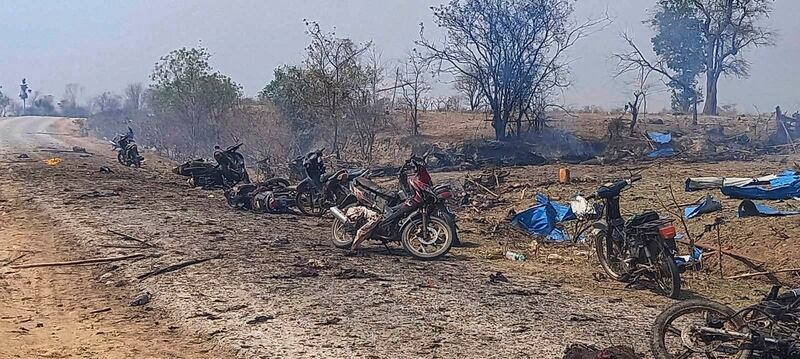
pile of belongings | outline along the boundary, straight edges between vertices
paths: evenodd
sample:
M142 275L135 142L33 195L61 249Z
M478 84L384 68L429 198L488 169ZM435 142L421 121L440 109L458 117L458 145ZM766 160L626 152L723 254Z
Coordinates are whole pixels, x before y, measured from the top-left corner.
M558 223L576 219L578 218L573 211L571 205L554 202L547 197L541 194L536 194L536 205L512 216L511 224L526 231L531 234L543 236L546 240L558 242L569 240L569 235L557 227Z
M648 132L647 136L649 140L656 144L654 150L647 155L649 158L653 158L670 157L678 154L672 144L672 133Z

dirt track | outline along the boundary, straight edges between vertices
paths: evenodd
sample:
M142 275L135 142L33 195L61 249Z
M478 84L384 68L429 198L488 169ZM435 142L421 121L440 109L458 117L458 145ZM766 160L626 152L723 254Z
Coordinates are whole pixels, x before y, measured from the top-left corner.
M191 190L166 170L166 164L149 157L145 170L126 169L114 162L108 147L61 134L35 139L16 132L2 131L4 145L12 137L15 146L3 148L3 160L13 159L10 152L19 152L20 143L40 146L49 140L63 147L79 143L97 155L88 157L67 153L58 155L65 161L54 167L38 161L53 154L26 150L36 162L3 164L12 171L0 171L3 205L17 212L20 206L31 209L38 218L70 241L57 241L53 257L64 260L144 252L149 255L146 259L94 266L89 276L83 267L62 267L58 271L79 273L69 278L113 297L107 300L123 308L132 295L145 289L154 295L150 305L126 310L147 315L147 307L170 318L153 326L203 338L204 349L230 350L242 357L514 357L559 358L566 344L578 340L609 344L631 343L643 352L648 325L659 310L567 285L557 272L528 275L505 272L511 283L490 284L487 277L498 269L466 250L454 250L446 261L422 262L374 246L367 257L345 257L328 243L330 220L287 216L258 216L229 209L218 192ZM177 271L142 280L135 279L145 272L189 259L219 255L223 257ZM2 280L15 282L23 291L29 276L57 270L41 269L4 270ZM108 233L108 228L148 241L153 248L113 248L135 244ZM23 212L11 218L12 226L32 220ZM62 132L70 128L64 120L47 130ZM100 165L111 166L114 174L100 174ZM24 240L35 247L39 239L30 236ZM30 127L6 124L5 129ZM19 263L37 261L33 256ZM11 257L17 253L12 250L4 255ZM11 295L12 305L20 299Z

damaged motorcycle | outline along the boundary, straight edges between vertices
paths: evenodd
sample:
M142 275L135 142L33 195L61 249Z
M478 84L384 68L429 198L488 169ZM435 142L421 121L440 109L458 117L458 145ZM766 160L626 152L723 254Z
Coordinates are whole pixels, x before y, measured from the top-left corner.
M328 173L323 160L324 147L316 151L310 152L303 157L303 166L306 176L296 187L295 205L303 214L311 216L321 216L332 206L341 205L350 193L348 184L355 179L365 175L368 171L364 169L339 170L333 173Z
M139 169L144 159L139 153L137 144L135 143L133 130L129 127L128 129L128 133L124 135L118 135L111 141L112 149L117 151L117 158L119 163L125 166L133 166Z
M593 223L594 244L601 267L610 278L619 281L627 281L633 283L643 277L653 280L661 293L675 299L680 295L681 281L680 273L675 261L677 246L675 242L676 230L671 220L661 219L655 211L649 211L635 215L626 221L622 216L620 210L620 195L623 190L641 179L641 175L632 178L602 185L586 199L602 199L602 209L599 213L600 219Z
M800 349L797 344L800 334L800 287L779 295L780 287L775 285L762 301L737 311L726 305L705 299L695 299L678 302L665 309L657 318L653 325L650 345L655 359L694 358L727 358L796 359L800 358Z
M365 206L381 214L383 218L371 233L369 239L380 242L386 246L389 242L400 242L404 250L416 258L426 260L438 259L445 255L452 246L455 235L454 228L441 213L440 205L453 195L448 186L434 186L421 158L412 157L399 171L398 176L401 180L405 178L408 182L408 187L412 194L404 200L400 193L383 190L375 183L364 177L357 178L349 184L352 193L340 206L331 206L330 211L335 218L332 229L332 241L335 247L349 249L354 241L354 234L363 223L351 223L344 212L351 206Z
M239 183L250 183L250 179L245 166L245 161L243 155L237 151L243 145L240 143L223 150L217 147L214 156L218 164L215 165L202 159L191 160L174 168L173 173L191 178L187 181L191 187L201 187L205 189L212 189L216 188L229 189Z

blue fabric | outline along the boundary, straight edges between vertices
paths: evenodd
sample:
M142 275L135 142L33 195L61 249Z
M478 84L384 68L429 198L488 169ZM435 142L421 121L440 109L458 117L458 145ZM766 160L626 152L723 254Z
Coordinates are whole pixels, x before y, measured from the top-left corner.
M783 200L796 197L800 197L800 176L797 172L787 170L777 175L778 177L770 181L769 186L754 185L740 186L722 186L722 193L732 198L744 199Z
M677 153L674 148L670 147L665 147L667 148L663 148L655 150L649 153L648 152L648 157L652 158L669 157L673 156Z
M688 219L693 218L699 215L716 211L721 210L722 206L720 202L714 198L708 193L704 198L695 205L694 206L690 206L684 209L684 216Z
M678 256L674 258L676 265L680 267L687 265L691 261L696 263L702 261L702 257L703 251L699 248L695 246L694 251L691 255L682 256Z
M672 137L671 133L670 133L648 132L648 135L649 139L658 144L666 144L671 142L672 141Z
M569 205L550 201L547 197L537 193L536 200L536 204L532 207L525 210L515 215L512 220L512 224L525 230L529 233L545 236L548 240L557 241L569 240L569 236L555 226L560 222L572 220L577 218Z
M800 214L800 211L781 211L771 207L761 204L757 204L750 200L744 200L740 205L738 211L738 217L749 217L753 216L760 217L786 216L791 215L796 215Z

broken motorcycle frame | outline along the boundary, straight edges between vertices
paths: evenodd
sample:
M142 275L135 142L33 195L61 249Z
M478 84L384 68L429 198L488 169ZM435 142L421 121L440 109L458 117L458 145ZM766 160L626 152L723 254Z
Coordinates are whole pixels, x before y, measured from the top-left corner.
M635 215L626 221L622 216L620 210L620 193L632 184L642 179L640 175L632 178L602 185L586 199L602 199L603 203L598 220L592 224L595 247L600 264L606 274L614 280L635 282L642 277L652 279L661 293L674 299L680 295L681 281L680 273L674 259L677 249L675 241L676 230L671 220L661 219L655 211L649 211Z
M364 223L351 223L344 213L348 207L358 205L365 206L379 213L384 217L372 232L369 239L381 242L385 245L391 242L400 242L404 249L416 258L426 260L438 259L445 255L452 247L455 234L453 228L446 218L440 215L440 205L453 195L448 186L433 186L429 175L421 159L413 157L400 169L399 178L406 178L412 195L403 200L400 192L385 191L373 182L363 177L355 179L350 185L352 193L340 207L331 207L330 211L335 217L332 230L332 242L337 248L347 249L352 245L355 231ZM408 172L413 172L410 177Z
M364 169L340 170L334 173L327 173L323 158L324 147L316 151L310 152L303 158L303 166L305 170L306 176L296 187L295 205L303 214L311 216L322 216L331 206L341 205L350 193L349 184L355 179L365 175L368 171Z
M650 344L654 357L658 359L689 358L734 358L738 359L755 358L767 359L790 358L800 358L797 342L800 337L800 289L794 289L779 295L780 286L774 286L768 295L760 302L737 311L723 304L705 299L695 299L678 302L666 308L657 318L653 326Z
M173 173L184 176L191 177L188 181L190 186L208 189L216 188L229 189L240 183L250 183L249 175L246 169L244 157L238 151L242 144L239 143L215 154L215 159L219 162L215 165L202 159L197 159L188 161L174 168Z

